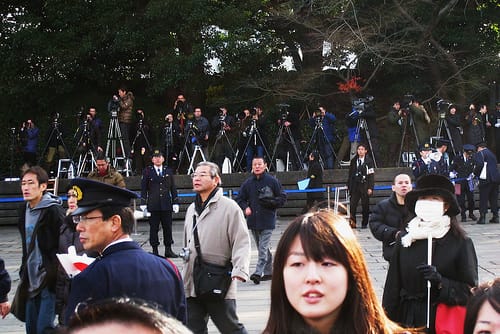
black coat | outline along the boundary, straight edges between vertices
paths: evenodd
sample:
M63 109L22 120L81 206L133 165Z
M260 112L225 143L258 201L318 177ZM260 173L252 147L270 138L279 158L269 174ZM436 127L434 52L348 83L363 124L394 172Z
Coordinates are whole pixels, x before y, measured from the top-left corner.
M149 166L144 169L141 182L141 197L147 200L147 207L148 211L172 211L172 204L176 204L178 195L173 177L173 173L169 168L162 166L162 176L160 177L157 173L154 166Z
M404 228L407 216L408 216L408 210L404 204L402 205L398 204L395 192L393 192L390 197L379 202L372 211L369 221L370 230L376 239L383 242L383 256L385 260L390 261L396 242L396 233Z
M402 247L399 237L391 260L385 284L382 303L390 319L407 326L417 327L426 325L427 282L416 268L417 265L427 262L427 239L414 241L410 247ZM471 294L470 289L478 284L478 264L475 250L472 240L467 237L458 237L450 230L445 236L439 239L433 239L432 264L442 276L441 288L433 284L431 291L431 324L430 328L434 328L435 312L438 303L444 303L448 305L465 305Z
M311 179L308 186L307 189L323 188L323 169L321 165L318 160L314 160L309 162L307 177ZM323 192L307 192L307 198L311 200L321 200L325 197Z
M357 154L350 160L350 165L347 183L346 183L351 193L354 191L365 191L369 189L374 189L374 165L373 161L370 156L366 155L363 163L358 169L357 163L359 156Z

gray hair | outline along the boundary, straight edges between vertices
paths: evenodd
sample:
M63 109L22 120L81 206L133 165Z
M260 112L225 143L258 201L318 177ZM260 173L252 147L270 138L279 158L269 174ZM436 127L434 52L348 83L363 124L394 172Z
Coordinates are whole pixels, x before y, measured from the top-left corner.
M196 168L201 167L205 167L203 166L209 167L209 172L212 178L217 177L219 178L219 185L222 184L221 178L220 175L220 170L217 164L214 163L209 161L200 161L196 166Z

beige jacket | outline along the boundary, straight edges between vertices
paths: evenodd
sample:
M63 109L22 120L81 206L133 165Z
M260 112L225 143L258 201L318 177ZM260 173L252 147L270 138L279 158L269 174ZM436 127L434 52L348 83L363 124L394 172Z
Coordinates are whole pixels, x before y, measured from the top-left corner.
M186 298L191 297L196 297L192 276L194 261L197 254L195 249L193 231L193 215L196 215L197 226L201 249L204 261L216 264L223 265L230 259L233 265L232 277L238 276L248 280L249 276L250 252L250 238L246 222L242 211L235 201L223 196L223 190L219 189L215 195L210 199L208 204L200 216L195 212L195 204L193 203L188 207L185 218L184 231L184 247L189 247L191 254L188 262L184 262L182 270ZM234 280L226 296L226 299L236 299L236 284L237 280Z

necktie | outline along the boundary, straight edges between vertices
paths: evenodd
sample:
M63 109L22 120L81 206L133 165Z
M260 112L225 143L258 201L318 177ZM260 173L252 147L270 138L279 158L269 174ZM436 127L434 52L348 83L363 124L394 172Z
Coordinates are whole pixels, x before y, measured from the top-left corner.
M161 169L158 169L157 172L159 176L162 176L162 172Z

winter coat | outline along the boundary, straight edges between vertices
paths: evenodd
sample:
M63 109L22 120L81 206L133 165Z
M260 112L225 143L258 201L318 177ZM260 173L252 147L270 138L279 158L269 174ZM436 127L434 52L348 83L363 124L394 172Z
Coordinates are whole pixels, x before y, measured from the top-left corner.
M485 141L485 134L483 122L483 118L480 113L474 111L470 111L465 117L465 128L466 140L468 144L476 145L480 143Z
M244 181L240 188L236 201L243 211L244 212L248 206L252 209L252 214L246 218L249 229L256 230L274 229L276 221L276 209L283 206L286 201L286 196L278 179L268 173L264 173L258 178L253 174ZM275 204L273 207L265 207L259 200L259 191L263 191L266 186L271 188L274 196Z
M457 154L463 151L463 142L462 137L463 129L462 125L461 118L458 114L447 114L445 118L447 123L451 138L449 138L453 143L454 152ZM450 143L449 148L450 152L452 148ZM444 127L441 131L445 131Z
M479 151L474 155L475 165L474 174L480 178L481 172L485 162L487 163L486 168L486 180L479 178L480 185L490 183L500 183L500 173L497 166L498 163L495 155L487 148Z
M130 124L133 122L133 113L134 97L133 93L129 91L121 98L119 102L120 106L120 110L118 116L119 123L123 123Z
M57 274L58 262L56 255L59 244L59 235L60 227L64 219L64 211L62 207L62 201L58 198L46 192L43 199L35 208L40 211L40 215L34 229L32 237L36 237L37 244L42 256L42 266L46 273L44 280L39 288L47 287L50 291L55 292ZM19 211L18 229L21 235L22 253L22 258L20 272L20 277L22 284L29 284L28 274L26 266L28 258L34 248L30 245L26 244L26 237L25 218L28 205L24 203Z
M126 188L125 182L123 176L112 167L110 166L109 165L107 174L103 176L100 176L97 169L90 172L87 178L90 179L109 184L123 188Z
M188 261L184 263L182 273L184 280L184 288L186 292L186 297L196 297L193 279L193 272L194 262L197 255L193 235L193 216L195 216L199 238L200 247L204 261L215 264L224 265L230 260L233 266L232 275L248 280L249 276L249 272L251 244L248 230L243 213L235 201L223 196L223 189L218 189L212 198L210 198L204 210L199 215L195 209L195 203L191 203L186 212L184 228L184 247L188 247L190 251L190 256ZM226 299L236 299L236 283L234 280L226 295Z
M144 169L141 182L141 197L147 201L147 207L148 211L172 211L172 204L176 204L178 195L173 176L173 171L165 166L161 166L162 172L162 176L159 176L155 166L149 166Z
M369 220L369 226L372 233L376 239L383 242L383 256L385 260L390 261L396 242L396 232L403 230L408 214L408 210L404 204L402 205L398 204L396 194L393 192L390 197L381 201L376 205L371 213Z
M389 266L383 294L383 306L390 319L406 326L417 327L426 325L427 283L422 274L415 267L427 261L427 251L428 243L427 239L414 241L410 247L402 247L399 237ZM444 303L448 305L465 305L471 294L470 289L478 284L478 264L475 250L472 240L467 237L458 237L451 229L441 239L433 239L432 256L432 264L442 276L442 281L440 285L434 284L431 289L431 305L430 328L434 329L435 311L438 303Z
M420 177L420 176L432 174L439 174L439 169L438 164L435 160L431 159L430 160L429 164L426 164L422 158L419 158L412 163L412 171L415 178L416 179Z
M365 192L369 189L374 189L374 165L373 161L370 156L366 155L362 164L358 168L358 161L359 157L357 154L351 159L349 168L348 179L346 183L350 192L357 191Z
M311 178L307 189L312 189L323 188L323 169L318 160L313 160L309 162L307 174L307 178ZM320 201L324 199L324 192L307 192L307 200L318 200Z
M160 309L186 324L187 319L186 310L186 301L181 276L173 263L161 257L146 252L134 241L121 241L107 247L100 256L83 271L73 278L66 314L65 324L69 319L78 303L85 301L90 298L95 299L102 299L125 296L138 298L159 305Z
M416 134L418 138L418 143L421 144L429 140L429 131L430 127L428 122L427 122L425 117L426 113L425 109L422 105L418 107L413 104L409 106L411 114L413 115L413 125L415 128Z

